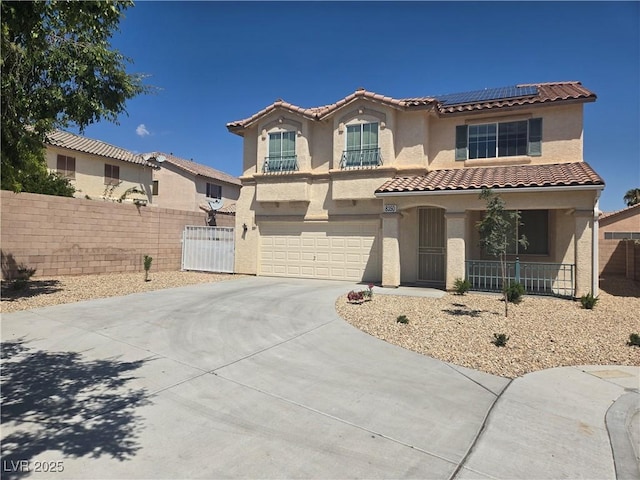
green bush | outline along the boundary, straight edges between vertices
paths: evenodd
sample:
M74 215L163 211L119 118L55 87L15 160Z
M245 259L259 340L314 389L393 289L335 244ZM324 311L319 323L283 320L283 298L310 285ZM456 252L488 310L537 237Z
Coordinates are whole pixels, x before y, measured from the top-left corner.
M144 259L143 264L145 272L145 281L149 281L148 274L149 276L149 270L150 270L153 258L151 256L145 255L144 254Z
M636 333L632 333L629 337L629 342L628 340L627 345L632 346L640 346L640 335Z
M499 333L494 333L494 338L492 341L493 344L498 347L504 347L509 339L507 335L502 333L498 334Z
M516 304L521 302L523 296L525 292L524 286L521 284L516 282L514 283L510 283L508 287L505 289L508 302Z
M583 308L588 309L593 309L597 303L599 299L598 295L595 298L591 292L587 294L582 296L581 299L581 304Z
M396 321L397 323L408 324L409 322L409 320L406 315L401 315L397 317Z
M466 292L470 290L471 286L470 282L469 281L465 279L457 278L454 283L454 288L455 292L459 295L464 295Z

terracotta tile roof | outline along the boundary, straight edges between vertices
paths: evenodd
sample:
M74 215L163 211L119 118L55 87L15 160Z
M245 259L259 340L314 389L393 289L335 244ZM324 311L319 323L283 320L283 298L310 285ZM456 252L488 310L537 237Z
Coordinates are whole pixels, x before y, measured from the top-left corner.
M50 145L90 154L137 164L154 168L158 168L155 165L143 159L141 155L137 155L125 149L101 141L88 138L68 132L60 130L55 130L46 135L46 142Z
M480 102L471 102L463 104L451 105L440 105L438 109L442 114L474 111L517 106L573 100L584 101L596 101L596 95L592 92L582 86L580 82L558 82L554 83L528 84L517 85L517 87L537 87L537 94L533 95L527 95L520 97L491 100Z
M320 120L332 114L341 107L361 98L367 99L401 109L430 108L442 115L491 109L511 107L562 101L579 101L584 102L595 101L597 95L582 86L579 81L525 84L495 89L489 91L500 91L508 89L516 91L521 90L528 93L509 97L486 98L481 101L474 100L474 95L467 96L470 100L462 103L450 104L443 99L453 96L449 95L440 96L441 100L436 96L432 96L397 99L371 92L361 88L335 103L319 107L309 108L300 107L280 99L248 118L228 123L227 127L230 132L240 132L261 118L278 109L296 113L313 120ZM466 94L459 94L462 99ZM477 92L466 92L469 94Z
M477 167L453 169L435 170L421 176L397 177L388 181L376 190L376 193L436 192L441 191L462 191L479 190L483 188L516 188L566 186L604 186L604 180L585 162L539 165L487 167Z
M177 157L173 155L160 152L152 152L145 154L153 158L162 155L166 158L166 162L170 163L178 168L191 174L217 180L236 185L241 185L240 180L236 177L213 168L197 163L193 161Z
M620 210L615 211L611 212L603 212L600 217L600 220L608 219L611 217L616 216L623 213L627 213L634 210L634 209L638 211L633 213L640 213L640 202L639 204L633 205Z

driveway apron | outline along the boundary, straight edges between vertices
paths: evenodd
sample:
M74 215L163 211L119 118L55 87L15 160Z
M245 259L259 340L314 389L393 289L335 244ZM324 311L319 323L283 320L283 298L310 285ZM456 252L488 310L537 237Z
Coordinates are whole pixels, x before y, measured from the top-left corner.
M336 298L355 287L345 282L249 277L235 280L36 309L2 316L3 365L2 380L2 478L9 478L277 478L451 478L466 457L499 393L508 385L508 380L441 362L388 344L356 329L337 316L334 306Z

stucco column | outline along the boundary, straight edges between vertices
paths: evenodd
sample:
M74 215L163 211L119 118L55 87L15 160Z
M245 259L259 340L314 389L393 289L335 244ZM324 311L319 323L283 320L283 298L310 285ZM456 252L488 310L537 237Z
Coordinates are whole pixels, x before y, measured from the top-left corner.
M457 278L464 279L465 275L466 245L465 241L466 231L466 212L445 212L446 232L446 290L454 289L454 283Z
M591 292L592 268L592 248L591 223L593 219L593 212L588 210L578 210L574 212L575 226L575 235L574 246L575 250L576 286L576 298Z
M400 286L400 249L399 245L400 225L401 213L381 213L382 223L382 287L394 287Z

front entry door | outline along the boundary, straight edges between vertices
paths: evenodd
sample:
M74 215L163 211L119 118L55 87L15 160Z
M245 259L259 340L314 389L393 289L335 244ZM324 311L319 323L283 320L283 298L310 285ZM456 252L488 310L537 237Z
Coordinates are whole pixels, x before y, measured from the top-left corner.
M428 207L430 208L419 208L419 232L418 255L418 281L438 286L444 285L445 281L445 269L446 249L445 228L444 209Z

